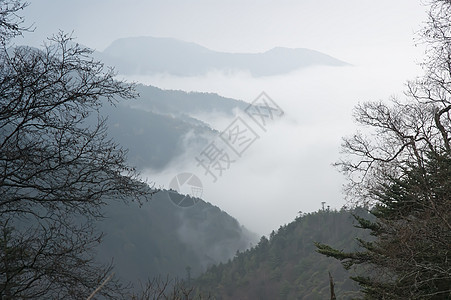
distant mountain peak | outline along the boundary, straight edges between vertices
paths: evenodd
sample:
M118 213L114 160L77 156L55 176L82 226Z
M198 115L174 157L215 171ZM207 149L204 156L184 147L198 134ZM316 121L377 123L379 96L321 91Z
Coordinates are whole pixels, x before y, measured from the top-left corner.
M107 48L101 54L103 61L116 67L119 73L127 75L150 75L162 73L180 76L194 76L203 75L211 71L231 70L240 71L248 71L254 76L268 76L284 74L303 68L313 66L344 66L349 64L321 52L305 48L294 48L276 47L262 53L230 53L211 50L195 43L182 41L174 38L162 37L142 37L123 38L116 40Z

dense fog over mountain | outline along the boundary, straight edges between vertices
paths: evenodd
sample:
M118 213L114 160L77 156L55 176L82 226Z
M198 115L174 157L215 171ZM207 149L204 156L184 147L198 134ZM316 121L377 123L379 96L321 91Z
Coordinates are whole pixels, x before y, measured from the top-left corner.
M351 117L353 105L368 99L382 99L396 95L392 91L403 89L408 71L404 67L381 78L378 74L384 71L384 67L379 67L379 72L368 72L366 68L355 66L345 67L320 67L297 71L287 75L261 79L252 78L249 74L241 73L231 76L218 73L196 78L180 78L165 76L144 79L152 83L169 89L179 86L187 90L211 91L215 89L220 89L220 94L236 98L240 94L245 96L238 98L251 102L260 94L249 92L264 90L285 112L284 116L269 126L267 132L259 131L260 137L223 175L217 182L213 183L210 176L204 176L204 170L197 166L195 158L201 152L197 149L185 153L184 157L175 161L161 173L157 172L157 182L163 185L168 184L172 176L183 171L188 171L198 174L204 183L204 197L228 211L251 229L262 234L268 234L273 228L285 223L287 219L294 218L299 211L314 211L320 207L322 201L335 208L340 208L345 202L342 195L343 178L331 164L339 159L339 151L342 136L350 134L354 125ZM226 128L232 122L233 118L208 114L197 114L198 118L210 124L220 131ZM145 170L146 177L152 178L153 170ZM245 119L252 125L251 120Z
M424 8L412 1L368 3L356 2L339 5L335 2L316 4L306 2L297 4L261 2L254 4L233 2L214 6L198 1L188 7L180 2L175 10L166 4L137 2L128 6L112 1L106 6L98 2L61 5L44 1L38 5L31 5L28 12L30 19L36 20L36 35L24 35L24 41L38 43L38 38L57 27L63 29L70 27L79 42L100 51L95 55L111 65L115 65L120 77L164 89L213 93L250 103L264 90L285 112L283 118L272 124L236 163L214 184L196 164L195 158L206 144L184 146L178 136L173 142L170 150L161 149L161 162L157 156L152 158L156 169L139 159L134 148L142 152L151 149L129 145L133 162L143 169L145 177L161 186L167 186L172 177L181 172L193 172L202 178L205 199L223 208L255 231L265 235L273 228L290 221L300 211L314 211L325 201L333 207L339 208L345 203L341 192L342 178L330 165L337 160L341 138L352 131L352 107L360 101L381 99L402 93L406 78L412 78L418 69L414 61L422 47L415 48L412 37ZM186 112L186 115L204 122L219 133L233 121L234 116L226 115L220 109L213 111ZM69 19L60 18L65 10L71 10L74 17ZM153 136L140 140L154 145ZM205 30L200 30L200 20L207 20ZM399 14L400 9L413 11L409 14ZM222 26L215 18L227 20ZM309 48L323 53L307 50L293 48ZM113 22L122 18L128 22ZM176 113L182 116L184 107ZM168 155L177 157L170 162ZM134 100L138 106L143 99ZM158 135L155 125L151 131ZM45 21L45 14L53 16ZM312 19L313 13L321 13Z
M62 250L61 257L44 277L49 287L42 295L59 295L59 286L53 290L54 272L73 268L71 262L79 263L82 298L97 286L116 294L115 283L130 284L131 292L140 292L139 284L157 276L180 277L183 289L193 284L226 300L236 297L267 299L324 299L337 282L336 290L345 298L366 293L348 278L350 273L330 257L351 261L363 257L377 266L378 251L403 252L390 239L422 248L416 237L426 232L446 232L449 221L447 185L449 146L449 68L449 1L430 0L448 7L434 12L445 17L425 23L428 7L418 1L331 1L252 1L144 1L37 1L21 4L20 0L0 1L1 85L0 126L3 176L0 180L0 227L1 231L0 274L11 275L11 265L20 281L0 282L0 297L10 297L15 288L33 281L35 269L15 268L32 260L48 266L47 258ZM406 209L401 205L420 202L423 189L440 205L421 205ZM382 239L393 226L401 238ZM340 252L332 247L353 251L368 250L371 255ZM68 286L68 296L73 288L63 275L60 286ZM352 182L354 190L345 192L344 185ZM441 260L442 248L431 246ZM41 247L50 254L41 259ZM341 161L341 174L334 164ZM109 278L115 264L116 276ZM349 271L361 272L360 266ZM359 222L360 230L351 225Z

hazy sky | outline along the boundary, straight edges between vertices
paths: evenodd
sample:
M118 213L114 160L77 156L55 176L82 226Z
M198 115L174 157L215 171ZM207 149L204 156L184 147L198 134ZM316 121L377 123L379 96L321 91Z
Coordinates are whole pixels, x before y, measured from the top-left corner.
M344 203L341 187L344 178L330 165L339 158L340 138L356 130L351 116L352 108L358 101L387 99L393 95L402 95L405 81L418 74L417 62L421 60L422 47L415 47L414 36L426 17L426 8L414 0L370 0L316 1L312 0L246 1L242 0L210 1L89 0L67 1L34 0L24 13L28 24L34 23L37 31L17 40L17 44L25 43L39 45L45 38L60 29L69 32L73 30L78 42L101 51L117 38L139 36L171 37L199 44L213 50L233 52L262 52L277 46L294 48L299 47L314 49L351 63L352 67L336 68L315 68L278 76L254 78L245 73L228 74L212 73L205 76L187 78L168 76L156 76L134 79L163 88L216 92L225 96L251 101L262 91L266 91L286 112L284 119L269 130L224 177L213 185L204 177L204 198L225 210L253 231L266 234L293 219L299 211L316 211L324 200L334 208L340 208ZM194 157L197 153L189 153L161 174L148 170L145 175L165 186L176 173L189 171L201 173L195 166Z
M380 51L392 51L395 56L412 49L412 34L424 18L424 7L420 5L420 0L346 0L342 1L328 0L323 1L307 0L256 0L252 1L240 0L215 1L209 0L171 0L167 1L135 0L124 1L114 0L80 0L74 1L36 0L24 11L28 22L34 22L37 28L35 33L27 36L27 40L34 43L40 42L58 29L73 31L80 43L101 51L117 38L135 36L144 36L171 37L198 43L211 49L235 52L249 51L254 52L267 50L275 46L312 48L351 62L355 56L361 56L363 52L376 54Z

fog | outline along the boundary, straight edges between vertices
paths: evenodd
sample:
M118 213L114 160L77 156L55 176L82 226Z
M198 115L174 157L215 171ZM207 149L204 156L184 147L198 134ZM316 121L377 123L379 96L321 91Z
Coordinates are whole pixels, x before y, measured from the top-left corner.
M248 228L260 234L268 234L274 229L293 220L299 211L308 212L320 209L322 200L332 207L339 210L345 203L342 187L345 178L331 164L340 158L340 146L342 137L353 133L357 128L352 119L352 109L359 101L378 100L386 100L394 96L401 97L407 79L413 79L419 68L412 63L401 64L394 70L388 71L393 62L382 61L377 64L342 67L320 67L304 69L287 75L258 78L252 78L249 74L243 73L225 74L217 72L200 77L184 78L161 76L134 78L146 83L169 89L177 89L216 92L220 94L250 102L264 90L285 112L284 116L267 127L267 132L260 130L247 115L241 116L261 137L245 151L216 182L198 166L195 157L199 156L201 149L187 149L187 153L174 162L165 170L159 173L148 169L143 173L161 186L167 186L172 177L181 172L191 172L197 175L202 181L204 189L202 198L220 207L236 218ZM196 116L219 130L224 129L234 120L212 115L204 116Z
M257 131L260 137L214 184L196 164L195 158L201 149L190 149L162 172L147 170L142 174L160 186L166 187L172 178L180 172L192 172L198 175L204 185L203 198L225 210L254 232L265 234L294 219L299 211L307 212L320 209L322 200L337 210L345 203L341 188L345 178L330 165L339 158L341 138L354 132L356 127L352 120L352 108L358 101L387 99L394 95L402 96L405 82L420 73L415 62L421 61L422 47L415 47L414 34L420 27L425 18L425 8L420 5L420 1L368 1L364 0L332 1L205 1L147 1L141 0L125 1L58 1L43 0L34 2L23 12L28 24L36 27L35 31L16 40L17 44L37 45L59 29L72 33L78 42L101 51L116 39L123 37L144 36L171 37L200 44L213 50L233 52L261 52L276 47L303 47L321 51L353 65L346 67L333 67L309 68L281 76L253 78L245 72L231 73L214 72L198 77L177 77L166 75L126 78L163 88L190 91L206 91L250 102L264 90L286 112L282 118L269 126L267 132ZM233 120L211 115L199 117L219 130L223 129Z

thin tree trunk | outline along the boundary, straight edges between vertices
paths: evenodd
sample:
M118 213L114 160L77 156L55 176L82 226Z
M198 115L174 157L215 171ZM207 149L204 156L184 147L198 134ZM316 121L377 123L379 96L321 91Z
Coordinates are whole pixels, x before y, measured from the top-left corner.
M336 300L336 298L334 290L334 285L333 278L330 273L329 271L330 290L331 295L330 299L332 300Z

